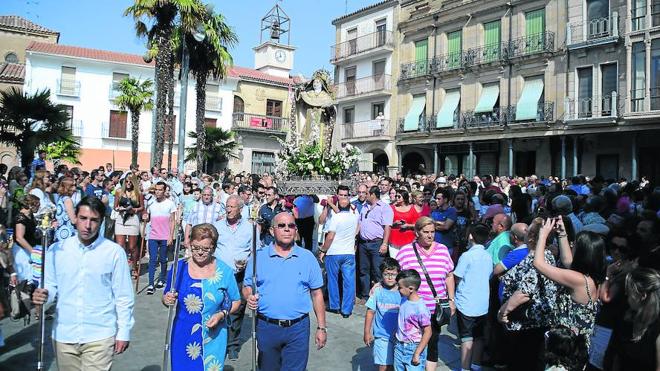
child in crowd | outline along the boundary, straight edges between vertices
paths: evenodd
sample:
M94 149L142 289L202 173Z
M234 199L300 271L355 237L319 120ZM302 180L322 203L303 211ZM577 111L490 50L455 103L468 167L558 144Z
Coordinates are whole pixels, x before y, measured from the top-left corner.
M586 345L582 337L576 336L569 328L563 327L558 327L545 332L545 351L544 358L546 371L561 371L582 370L585 364L579 360L581 360L580 354L586 353Z
M485 249L484 245L488 239L490 229L484 224L479 223L468 227L468 250L462 254L454 271L454 276L457 281L457 287L455 299L458 329L461 342L461 371L480 370L480 366L472 365L472 360L480 364L483 342L484 328L489 305L489 282L492 271L493 263L491 256Z
M400 294L408 299L400 305L397 323L396 340L394 355L394 367L395 371L401 371L424 370L426 361L427 345L430 339L432 332L431 327L431 314L424 302L417 293L421 283L421 278L419 274L416 270L408 269L400 272L396 278L398 285Z
M367 346L373 345L373 353L374 363L379 366L379 371L391 370L393 365L395 340L394 336L397 326L397 317L402 298L398 290L396 278L400 270L400 266L397 260L389 257L385 257L379 268L380 268L382 279L380 285L375 286L366 304L367 309L364 327L364 341Z

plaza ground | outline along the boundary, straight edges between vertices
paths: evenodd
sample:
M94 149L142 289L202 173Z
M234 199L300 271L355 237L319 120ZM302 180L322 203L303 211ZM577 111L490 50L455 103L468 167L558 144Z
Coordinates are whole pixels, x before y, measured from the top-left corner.
M161 371L166 326L168 311L160 302L162 290L149 297L143 292L146 285L146 274L140 278L140 292L136 297L135 318L136 322L131 334L131 343L127 352L115 358L112 370L127 371ZM310 340L310 353L308 367L310 371L323 370L375 370L370 349L363 344L363 326L366 307L362 305L356 305L353 315L346 320L337 314L327 313L328 341L326 347L316 351L313 336ZM23 371L36 369L37 355L39 339L39 322L33 319L28 326L23 326L23 320L13 321L4 318L0 323L5 338L6 346L0 349L0 371ZM453 334L443 331L440 342L440 360L438 370L458 369L460 353ZM251 319L247 313L243 325L242 336L244 343L237 361L227 361L225 367L227 371L251 369ZM54 360L49 336L44 370L57 370ZM311 315L312 321L312 328L316 327L315 316ZM49 333L52 321L47 321Z

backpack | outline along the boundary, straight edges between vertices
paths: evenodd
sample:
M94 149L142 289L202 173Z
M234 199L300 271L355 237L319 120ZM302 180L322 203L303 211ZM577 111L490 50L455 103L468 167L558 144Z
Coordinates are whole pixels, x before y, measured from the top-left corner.
M31 315L30 311L32 307L31 295L35 288L34 285L26 280L19 282L17 286L9 286L8 291L9 295L10 318L13 320L18 320L23 318L26 324L29 324Z

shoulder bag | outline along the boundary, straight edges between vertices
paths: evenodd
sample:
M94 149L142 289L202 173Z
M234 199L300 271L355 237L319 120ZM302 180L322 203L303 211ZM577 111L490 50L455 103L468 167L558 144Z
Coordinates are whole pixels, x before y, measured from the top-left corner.
M432 293L435 303L435 312L434 314L436 321L440 327L445 324L448 324L451 314L451 312L448 299L442 299L438 297L432 281L418 251L416 241L412 245L414 251L418 262L425 276L427 282Z

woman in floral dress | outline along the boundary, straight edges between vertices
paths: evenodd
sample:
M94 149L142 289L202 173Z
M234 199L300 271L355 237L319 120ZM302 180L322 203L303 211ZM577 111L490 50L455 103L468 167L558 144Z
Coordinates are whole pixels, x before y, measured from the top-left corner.
M214 371L223 369L226 350L229 313L237 312L240 302L239 292L232 269L214 256L218 233L212 224L201 224L193 227L191 234L191 259L181 260L177 268L176 293L170 293L172 274L168 277L163 303L168 306L178 303L171 336L171 366L173 371L184 370L195 370Z

